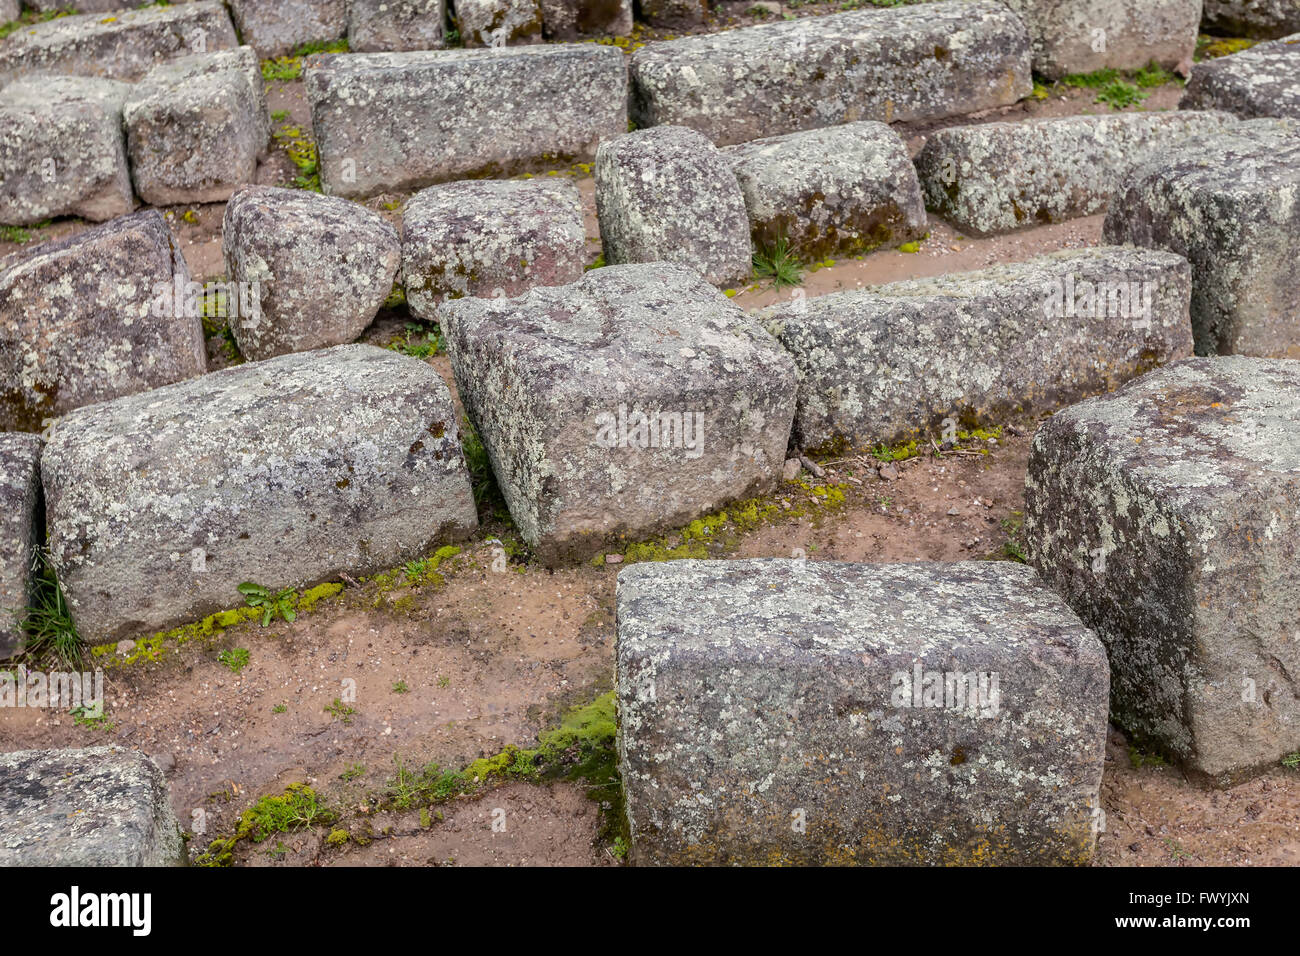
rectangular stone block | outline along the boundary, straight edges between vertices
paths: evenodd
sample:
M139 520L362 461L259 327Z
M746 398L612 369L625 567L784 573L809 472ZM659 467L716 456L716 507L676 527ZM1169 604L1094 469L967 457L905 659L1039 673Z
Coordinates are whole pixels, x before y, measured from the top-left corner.
M187 55L233 48L239 44L229 16L219 0L123 11L110 18L96 12L58 18L15 31L0 46L0 84L30 74L65 74L98 76L129 81L140 80L154 65Z
M184 258L160 212L152 210L117 219L73 236L28 248L0 260L0 429L38 431L50 420L83 405L101 402L202 374L207 369L203 332L197 309L190 316L174 307L174 290L184 290L190 280Z
M1077 116L953 127L931 133L915 162L928 208L944 217L966 234L985 236L1104 212L1112 194L1133 167L1184 140L1212 137L1237 122L1229 113L1180 111L1176 112Z
M153 69L128 97L123 112L135 190L143 201L157 206L218 202L228 199L240 185L254 181L259 157L266 152L270 136L270 122L258 60L251 46L238 49L186 57Z
M0 431L0 661L20 654L26 644L22 624L34 592L33 562L35 549L43 542L43 519L39 464L42 442L37 435Z
M672 124L693 127L720 146L780 134L864 120L890 122L940 118L1011 104L1031 91L1029 38L1020 19L992 0L955 1L885 9L872 8L819 17L804 18L651 44L636 51L631 57L631 117L638 127Z
M599 141L626 131L626 68L618 48L591 44L557 44L540 47L377 54L327 55L312 58L304 74L319 152L322 187L331 194L357 198L385 191L406 191L449 180L502 175L593 158Z
M570 286L537 288L516 299L462 298L444 303L439 313L461 399L482 440L498 482L521 536L547 564L589 557L607 544L675 528L726 503L769 491L781 473L794 409L794 373L791 361L759 326L688 266L656 264L600 267Z
M243 604L237 585L250 580L272 589L312 587L345 571L363 575L412 560L477 527L476 512L450 395L436 371L425 362L372 346L344 345L222 369L195 380L80 410L57 424L42 459L50 553L79 632L90 644L107 643L200 619L218 610Z
M1300 121L1300 31L1293 36L1259 45L1235 54L1198 63L1194 66L1180 105L1181 109L1221 109L1245 118L1282 117Z
M811 259L851 254L883 245L896 245L924 236L927 220L916 171L904 141L886 125L871 120L757 140L723 149L741 186L750 221L753 243L761 250L784 238L800 256Z
M351 52L393 52L419 50L441 49L445 43L444 24L447 14L447 0L350 0L349 8L348 47Z
M1300 123L1263 119L1248 121L1206 140L1186 139L1135 168L1112 197L1103 229L1106 240L1171 251L1188 259L1192 270L1191 317L1197 355L1230 354L1300 358L1300 201Z
M455 15L464 46L470 48L488 47L497 50L520 44L540 43L542 39L543 15L540 0L460 0L455 6Z
M438 321L441 302L466 296L518 296L534 286L566 285L582 277L586 259L583 209L579 191L571 181L547 178L526 180L464 181L440 185L421 191L408 202L403 213L402 274L410 312L429 321Z
M1202 29L1217 36L1244 37L1263 39L1277 39L1300 32L1300 0L1204 0L1202 19Z
M759 314L794 359L800 378L794 442L808 451L867 450L875 444L915 438L950 428L998 423L1008 417L1040 414L1116 386L1154 367L1192 354L1192 337L1188 309L1192 278L1186 260L1168 253L1107 247L1050 254L1021 263L822 296L772 307Z
M571 40L589 36L626 36L632 33L633 25L633 0L541 0L544 37L549 40Z
M1191 359L1148 374L1120 390L1061 411L1043 424L1034 438L1026 484L1024 537L1031 562L1108 647L1112 671L1111 717L1143 747L1178 761L1197 778L1224 786L1276 765L1280 757L1300 749L1300 701L1293 682L1300 669L1300 418L1300 362L1233 357Z
M118 81L77 77L41 77L13 82L0 93L0 225L28 225L59 216L75 216L97 222L132 212L134 202L122 127L122 105L131 87Z
M1025 22L1032 40L1034 71L1054 80L1069 74L1088 73L1107 68L1136 71L1154 61L1166 69L1180 68L1185 73L1196 47L1202 0L1001 0Z
M0 754L0 867L149 867L185 865L184 845L163 774L152 759L139 752L111 746L80 749L16 751Z
M305 45L330 43L344 38L349 31L349 0L229 0L232 15L244 43L254 47L262 58L286 55Z
M620 572L617 589L618 749L634 863L660 865L1086 865L1094 852L1107 725L1108 669L1102 643L1029 568L1008 562L876 565L763 559L637 564Z

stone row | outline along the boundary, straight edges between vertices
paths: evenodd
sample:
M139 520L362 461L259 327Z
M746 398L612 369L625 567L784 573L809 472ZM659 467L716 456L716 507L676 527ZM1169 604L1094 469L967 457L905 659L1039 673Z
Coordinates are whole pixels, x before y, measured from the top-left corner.
M0 224L26 225L57 216L73 215L100 222L132 211L136 194L145 203L163 205L224 201L242 184L254 180L259 159L265 155L270 141L270 123L257 58L249 46L216 52L187 55L152 68L136 85L110 79L74 76L32 77L15 81L0 92Z

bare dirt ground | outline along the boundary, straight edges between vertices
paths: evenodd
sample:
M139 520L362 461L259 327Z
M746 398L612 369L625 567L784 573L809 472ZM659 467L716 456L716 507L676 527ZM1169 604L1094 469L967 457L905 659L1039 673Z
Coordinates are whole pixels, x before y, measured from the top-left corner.
M156 756L168 775L175 809L196 854L215 836L230 833L246 807L297 782L311 785L354 837L342 845L329 844L330 825L239 847L234 862L244 865L614 865L617 854L583 783L515 783L441 804L434 817L374 808L400 765L459 768L511 745L528 746L570 706L588 703L612 687L615 564L548 570L524 562L494 571L494 538L510 531L497 520L440 569L442 581L386 589L374 581L355 583L293 623L246 624L168 648L157 661L127 661L135 652L116 653L106 675L107 719L88 723L61 712L5 709L0 715L0 750L120 743ZM922 561L1007 558L1018 524L1032 422L1020 422L994 442L974 442L969 453L917 458L883 469L870 457L827 463L823 482L844 488L845 503L768 522L710 553L716 557L807 556L809 560ZM1300 773L1280 769L1226 791L1201 790L1176 769L1134 759L1121 732L1111 731L1102 790L1105 819L1096 865L1283 865L1300 863ZM1100 244L1101 216L973 240L932 215L930 236L914 254L883 250L809 271L802 288L808 296L1022 260L1048 251ZM278 145L259 171L258 182L287 185L298 172L283 146L310 136L310 116L299 81L267 84ZM220 279L222 203L164 209L196 279ZM899 128L914 152L938 126L1106 111L1088 91L1076 90L971 117ZM574 178L585 201L591 261L600 251L590 170L580 167L553 172ZM402 310L385 310L364 338L386 344L409 320ZM756 283L735 291L734 302L759 309L790 294ZM731 4L703 33L759 21L746 2ZM29 243L58 238L90 227L76 220L30 230ZM365 204L399 224L404 195L376 196ZM1181 91L1173 86L1155 89L1143 109L1173 109ZM235 674L218 656L235 648L249 651L248 665ZM346 682L355 682L350 715L333 706ZM214 367L231 360L219 335L208 344ZM798 16L832 11L833 5L811 4L784 11ZM800 502L808 492L791 483L774 496ZM631 45L672 36L669 31L640 30ZM455 392L445 355L430 360ZM0 257L22 246L0 241Z

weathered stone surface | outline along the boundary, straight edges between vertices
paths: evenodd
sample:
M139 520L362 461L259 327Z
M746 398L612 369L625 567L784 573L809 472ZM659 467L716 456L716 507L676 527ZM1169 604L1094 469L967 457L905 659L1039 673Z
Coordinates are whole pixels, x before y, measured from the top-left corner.
M542 9L540 0L459 0L455 4L457 20L463 42L468 47L487 47L500 48L510 45L536 43L542 39Z
M940 118L1013 103L1031 90L1029 39L1021 21L999 3L990 0L956 1L887 9L867 9L821 17L805 18L656 43L636 51L630 60L632 118L640 128L671 123L698 129L719 145L729 145L767 136L870 119L887 122Z
M287 355L216 371L199 379L80 410L58 423L41 459L50 553L79 631L90 643L106 643L187 622L241 602L236 587L249 579L272 589L312 586L346 571L364 575L426 554L447 537L468 533L478 522L450 394L428 363L373 346L345 345L322 351Z
M446 0L350 0L349 13L348 45L351 52L375 52L441 49L445 44L444 23L446 16Z
M548 562L587 557L620 536L641 537L682 524L725 503L770 490L782 470L794 406L794 371L790 360L753 320L688 267L660 263L595 269L570 286L537 288L517 299L458 299L439 310L459 394L486 448L502 492L522 537Z
M17 81L0 91L0 225L27 225L58 216L76 216L98 222L131 212L134 202L122 129L122 106L130 87L117 81L80 77L41 77Z
M876 565L766 559L638 564L620 572L617 586L619 759L631 836L631 861L640 864L1086 865L1093 853L1107 725L1108 662L1100 642L1031 569L1008 562Z
M41 542L41 493L39 466L42 442L39 436L14 432L0 432L0 661L15 656L23 650L25 642L22 626L22 615L30 603L34 585L32 569L34 550Z
M1024 535L1031 562L1108 646L1112 670L1112 716L1138 739L1220 785L1234 782L1300 748L1300 702L1292 680L1300 668L1300 504L1300 362L1235 357L1189 359L1143 377L1118 392L1065 409L1043 424L1034 439L1027 479Z
M1259 45L1232 55L1195 64L1180 105L1182 109L1207 108L1223 109L1242 117L1284 117L1300 120L1300 33L1288 38Z
M689 264L716 285L741 284L752 272L752 246L744 197L726 158L701 134L683 127L668 126L628 133L599 145L594 171L597 209L605 260L609 264L667 261Z
M1175 112L1077 116L953 127L931 133L915 162L928 208L943 215L964 232L984 236L1103 212L1114 190L1135 165L1186 138L1212 136L1237 122L1226 112Z
M544 37L548 39L571 40L579 37L609 35L628 36L633 30L633 0L541 0Z
M19 17L20 11L19 0L0 0L0 23L6 23L15 20Z
M814 258L853 253L882 245L896 245L922 236L926 231L927 219L916 172L905 143L887 126L874 120L756 140L722 150L738 179L748 212L754 244L761 249L784 237L804 256Z
M188 55L234 48L239 44L224 5L216 0L124 11L110 18L94 13L59 18L18 30L0 45L0 83L26 75L55 73L106 77L131 81L140 80L154 65Z
M440 302L465 296L516 296L536 286L566 285L582 277L585 259L585 229L580 194L571 181L535 179L495 181L464 181L430 187L408 201L403 217L402 272L408 306L414 315L436 321Z
M1201 28L1216 35L1265 39L1278 39L1300 31L1300 0L1204 0Z
M1146 250L1099 248L1050 254L1022 263L832 294L770 308L759 314L793 357L799 372L799 404L795 427L796 444L808 450L829 450L844 445L857 449L931 433L947 419L965 426L1058 408L1087 395L1111 389L1154 366L1191 355L1192 339L1188 309L1191 281L1189 266L1180 256Z
M379 216L357 203L298 190L253 185L236 192L225 209L222 240L227 279L248 292L249 314L232 311L229 325L242 355L253 361L291 352L304 351L353 342L370 323L391 291L401 260L401 243L396 230Z
M117 219L79 234L26 249L0 260L0 429L39 430L44 421L77 408L203 374L206 364L202 327L197 315L186 318L171 308L169 291L190 281L185 262L161 214L152 210Z
M1197 355L1237 353L1300 359L1300 123L1254 119L1206 140L1185 140L1136 168L1112 198L1103 230L1107 241L1171 250L1191 261L1193 281L1191 312Z
M1190 66L1198 34L1202 0L1001 0L1024 20L1032 41L1034 70L1051 79L1108 68L1136 71L1154 61L1169 70Z
M0 867L58 866L133 867L184 865L185 853L178 822L171 807L168 788L162 772L152 759L137 751L109 746L80 749L19 751L0 754Z
M498 50L452 50L416 53L329 55L312 58L304 74L319 151L322 185L327 193L357 198L388 190L406 191L449 180L502 175L593 158L599 141L626 131L626 68L618 48L593 44L563 44Z
M262 57L286 55L303 45L327 43L345 38L349 28L348 0L228 0L235 23L244 42L255 48Z
M653 26L666 27L684 27L697 26L706 22L709 14L709 0L635 0L640 18Z
M124 113L133 182L142 201L155 205L216 202L226 200L240 185L254 180L259 156L266 152L270 134L270 123L258 61L251 46L233 50L187 57L153 69L125 102Z

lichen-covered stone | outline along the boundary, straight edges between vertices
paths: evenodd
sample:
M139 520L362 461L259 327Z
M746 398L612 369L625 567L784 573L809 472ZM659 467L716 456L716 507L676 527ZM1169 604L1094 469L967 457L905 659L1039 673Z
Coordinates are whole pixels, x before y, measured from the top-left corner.
M20 12L19 0L0 0L0 23L7 23L18 19Z
M1275 120L1250 120L1210 138L1185 140L1153 157L1133 171L1112 198L1104 226L1106 241L1170 250L1191 261L1193 281L1191 313L1197 355L1230 354L1300 358L1300 123Z
M462 40L466 47L490 47L498 49L510 45L536 43L542 39L543 20L540 0L457 0L454 5Z
M1217 785L1235 782L1300 749L1300 700L1294 682L1300 668L1300 442L1300 362L1239 357L1194 358L1148 374L1119 391L1063 410L1042 425L1034 439L1027 476L1024 537L1031 562L1108 646L1112 671L1111 716L1145 747L1166 754Z
M882 245L896 245L925 235L927 219L916 172L905 143L887 126L874 120L756 140L722 150L738 179L748 212L754 244L761 249L784 237L803 257L814 258L855 253Z
M1300 32L1300 0L1204 0L1201 28L1218 36L1245 37L1264 39L1277 39Z
M1195 64L1180 105L1182 109L1209 108L1225 110L1242 117L1283 117L1300 120L1300 32L1291 37L1259 45L1232 55Z
M631 116L639 128L672 123L697 129L719 145L729 145L763 137L862 120L899 121L941 118L1014 103L1031 90L1029 38L1020 19L992 0L955 1L885 9L865 9L826 16L805 18L650 44L631 57Z
M403 215L402 272L408 306L414 315L430 320L438 319L438 305L447 299L468 296L516 296L536 286L566 285L582 277L585 259L585 228L580 194L574 184L568 180L534 179L494 181L464 181L435 186L420 192L408 202Z
M237 47L238 41L225 6L217 0L122 11L111 17L91 13L57 18L17 30L0 44L0 83L29 74L66 74L98 76L130 81L139 80L155 65L194 53L211 52Z
M259 156L265 153L270 135L270 121L257 57L251 47L192 56L153 69L123 105L132 176L136 191L143 201L158 206L225 201L240 185L254 180Z
M441 49L445 44L444 23L446 16L446 0L350 0L349 10L348 49L353 52L378 52Z
M22 616L29 605L34 591L33 559L35 550L42 542L41 519L41 492L39 465L42 443L39 436L15 432L0 432L0 661L13 657L24 649L25 641L22 625Z
M692 27L705 23L709 14L709 0L636 0L640 18L651 25L659 27Z
M1154 61L1168 70L1190 66L1197 41L1202 0L1001 0L1026 24L1032 41L1034 71L1050 79L1104 69L1137 70Z
M251 360L353 342L369 324L391 291L401 260L401 243L396 230L382 218L359 204L309 192L253 185L237 192L227 205L223 222L222 241L227 280L239 285L242 306L247 292L248 315L240 309L229 310L229 327L242 354Z
M113 746L79 749L18 751L0 754L0 867L148 867L185 865L184 845L163 774L154 761L142 753Z
M186 263L161 214L151 210L111 221L73 236L22 250L0 261L0 429L39 431L46 421L80 406L119 397L202 374L206 366L203 332L198 314L187 316L173 308L171 291L190 282Z
M80 635L94 645L186 623L241 602L237 585L250 580L274 590L313 586L346 571L365 575L429 553L442 541L474 530L476 512L451 397L437 372L425 362L369 345L345 345L222 369L195 380L79 410L58 423L41 459L50 553Z
M637 564L619 573L617 592L618 753L631 840L631 863L667 865L1012 865L1087 864L1093 854L1107 726L1108 663L1101 643L1029 568L1008 562L879 565L765 559Z
M131 87L117 81L80 77L44 77L19 80L0 91L0 225L27 225L58 216L77 216L97 223L132 211L134 203L122 129L122 105Z
M570 40L582 37L607 35L624 36L631 34L633 27L633 0L541 0L543 34L546 39Z
M304 78L312 109L324 192L357 198L385 191L407 191L450 180L503 175L593 158L599 141L626 131L626 68L618 48L593 44L562 44L494 50L454 50L384 54L327 55L311 58Z
M243 42L255 48L262 57L286 55L305 45L331 43L347 36L349 25L348 8L349 0L228 0L234 20Z
M1190 268L1180 256L1146 250L1099 248L1050 254L1023 263L837 293L771 307L759 314L793 357L799 373L799 399L795 427L795 444L808 450L861 449L939 431L946 418L965 427L1056 409L1087 395L1111 389L1157 365L1191 355L1193 345L1188 309L1191 287Z
M570 286L538 288L516 299L457 299L439 310L459 393L488 453L496 478L522 538L548 563L586 557L618 538L639 538L680 525L728 502L768 491L781 473L794 409L794 371L790 360L754 321L687 266L659 263L598 268Z
M1213 136L1237 121L1228 113L1176 111L1114 115L1087 115L953 127L931 133L916 160L927 207L945 217L965 233L983 236L1104 212L1112 192L1135 165L1185 138Z
M594 170L597 209L605 260L611 264L669 261L691 265L715 285L739 284L751 275L752 249L746 203L726 157L702 135L686 127L666 126L626 134L600 144Z

